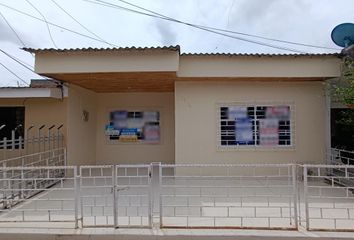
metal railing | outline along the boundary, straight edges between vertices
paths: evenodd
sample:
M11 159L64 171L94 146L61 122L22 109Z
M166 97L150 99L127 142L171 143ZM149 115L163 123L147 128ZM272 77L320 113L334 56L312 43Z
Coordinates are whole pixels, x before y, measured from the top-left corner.
M354 231L354 166L346 165L303 165L304 186L305 220L307 230Z
M341 164L348 165L354 165L354 151L343 150L343 149L332 148L330 158L331 164L336 165L338 164L343 165Z
M81 217L82 227L105 227L114 226L114 212L113 214L114 206L114 199L112 190L114 186L114 165L105 165L101 166L80 166L80 203Z
M80 166L80 194L82 226L85 227L111 226L116 227L151 227L151 214L150 205L151 207L150 195L151 191L150 186L150 165L105 165L101 166Z
M0 185L5 186L0 189L4 194L2 198L4 207L0 209L0 222L70 222L74 223L73 227L77 227L78 219L78 200L77 193L78 187L76 167L57 166L51 167L47 166L45 167L15 167L1 168L1 171L6 173L5 177L0 179ZM8 198L9 194L14 197Z
M161 227L188 228L236 228L281 229L297 229L297 207L296 166L283 164L223 165L208 165L198 164L196 165L162 165L160 202L161 208L160 214L161 218L160 223Z
M41 181L36 180L36 178L40 178L47 175L47 171L32 167L60 167L66 165L66 149L61 148L49 151L31 154L0 161L0 184L2 187L0 193L0 209L6 209L18 204L18 203L23 201L23 199L27 199L38 193L38 190L33 190L33 188L37 189L39 186L40 188L52 186L53 182L45 179ZM65 171L52 171L51 174L59 178L65 175Z
M0 160L4 160L34 153L44 152L49 150L63 148L65 144L64 143L64 135L62 132L63 125L55 126L57 125L52 125L47 128L46 129L46 125L42 125L37 129L37 133L31 132L36 129L33 125L26 129L25 134L25 138L22 136L16 137L17 130L11 130L11 138L6 138L0 139ZM45 134L44 131L48 131Z
M140 165L128 165L58 166L48 166L0 167L0 207L0 222L23 221L40 221L44 222L67 221L74 223L73 227L114 227L211 228L297 229L302 226L309 230L353 231L354 217L354 166L344 165L248 164L183 164L169 164L153 163Z

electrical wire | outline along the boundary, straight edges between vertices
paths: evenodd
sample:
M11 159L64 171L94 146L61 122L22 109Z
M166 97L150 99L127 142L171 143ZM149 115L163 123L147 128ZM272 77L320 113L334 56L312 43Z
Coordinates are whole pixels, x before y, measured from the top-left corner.
M50 25L58 28L72 33L89 39L93 40L98 42L105 43L99 39L76 31L51 22L49 21L46 22ZM29 17L38 21L45 22L43 19L37 17L22 11L2 3L0 3L0 6L2 6L13 11L23 15ZM115 45L113 46L117 47L119 46Z
M32 67L31 65L21 60L20 60L12 55L8 53L2 49L0 47L0 52L1 52L6 55L6 56L10 58L25 68L34 73L35 73L33 69L31 69Z
M247 39L238 38L234 36L217 32L213 31L214 30L205 29L205 31L216 33L216 34L236 39L246 41L253 43L275 48L278 49L289 51L301 53L305 53L305 52L294 49L284 47L274 46L270 44L265 44L261 42L253 41L251 41ZM112 4L105 2L106 4L102 3L92 1L86 0L82 0L85 1L90 2L92 3L101 5L120 9L152 17L157 18L161 18L165 20L167 20L167 18L162 17L151 14L145 13L131 9L123 7L118 5ZM67 31L96 41L105 43L107 43L97 38L93 37L87 35L70 29L51 22L47 21L48 24ZM45 22L44 20L17 9L9 6L2 3L0 3L0 5L11 10L39 21ZM200 27L196 26L195 27L202 29ZM117 47L116 45L113 46Z
M108 7L114 8L131 12L135 13L152 17L174 22L185 25L205 31L219 35L242 41L251 43L268 47L276 49L304 54L307 53L307 52L296 49L285 47L267 43L249 39L235 36L233 35L227 34L206 28L196 25L177 20L173 20L170 18L157 15L153 14L146 13L114 4L107 2L99 0L81 0L83 1L91 3Z
M23 40L22 40L18 34L15 30L7 20L5 16L3 15L1 11L0 10L0 14L3 19L5 22L15 35L21 44L25 47L26 47L26 45Z
M56 6L68 16L74 21L78 24L89 33L93 35L95 37L99 39L103 42L110 46L114 46L114 44L108 42L102 38L97 34L88 28L75 18L67 11L58 3L54 0L51 0Z
M178 22L185 24L192 25L213 30L240 35L257 38L265 40L273 41L283 43L295 45L308 47L315 48L333 50L342 50L338 48L337 48L322 46L315 45L311 44L296 42L266 37L258 35L251 34L235 31L234 31L218 28L202 25L193 24L191 23L182 21L159 13L132 3L128 2L124 0L115 0L134 7L148 12L162 17L170 19L171 21ZM104 1L97 0L95 1L102 2Z
M4 65L4 64L0 62L0 65L4 66L2 67L4 68L13 75L20 80L20 81L29 86L29 83L28 83L18 75L10 69Z
M46 24L46 25L48 32L49 35L53 45L54 45L55 48L58 48L53 38L49 25L46 18L37 7L30 2L30 0L24 0L30 5L41 15L43 19Z
M35 74L41 76L43 80L47 80L56 82L58 84L62 84L62 82L58 80L49 78L45 76L42 76L35 72L32 66L29 64L25 62L20 60L7 52L0 48L0 52L1 52L11 59L18 63L19 64L23 67ZM29 66L26 66L27 65Z
M18 63L19 64L23 67L35 74L40 76L42 77L41 80L43 79L44 80L52 81L59 85L59 86L63 85L64 86L69 87L69 86L61 81L43 76L40 75L34 71L32 66L29 64L19 59L12 55L0 48L0 52L1 52L11 59ZM30 86L30 84L26 83L26 84ZM26 66L27 65L29 66Z

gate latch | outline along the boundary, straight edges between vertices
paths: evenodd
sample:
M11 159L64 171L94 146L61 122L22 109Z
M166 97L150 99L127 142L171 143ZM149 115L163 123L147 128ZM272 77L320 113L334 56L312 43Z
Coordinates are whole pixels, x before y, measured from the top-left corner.
M124 187L117 188L113 187L111 189L111 193L113 193L114 189L115 188L117 192L125 190L128 190L129 188L129 186L126 186Z

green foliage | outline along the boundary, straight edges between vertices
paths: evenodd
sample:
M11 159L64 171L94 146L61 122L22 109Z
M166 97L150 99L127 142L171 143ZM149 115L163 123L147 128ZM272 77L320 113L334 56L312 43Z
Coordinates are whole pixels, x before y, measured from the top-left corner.
M342 80L343 78L344 82L343 86L339 86L335 87L335 94L338 99L343 103L347 105L354 105L354 61L351 59L347 58L344 63L344 67L342 75Z

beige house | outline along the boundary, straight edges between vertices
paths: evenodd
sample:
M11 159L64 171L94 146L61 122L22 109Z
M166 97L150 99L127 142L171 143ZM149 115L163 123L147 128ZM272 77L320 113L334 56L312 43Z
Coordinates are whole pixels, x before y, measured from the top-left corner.
M339 77L341 59L335 54L181 54L178 46L150 48L80 49L24 49L36 55L35 71L40 74L63 82L68 91L59 98L49 95L39 98L39 93L34 94L35 88L29 88L21 95L21 89L13 90L17 93L11 94L0 91L0 105L5 106L15 105L25 107L25 125L33 124L38 125L46 121L65 124L68 161L68 165L139 163L147 163L156 162L181 164L186 163L326 163L326 150L330 147L329 120L329 99L326 87L326 80Z

